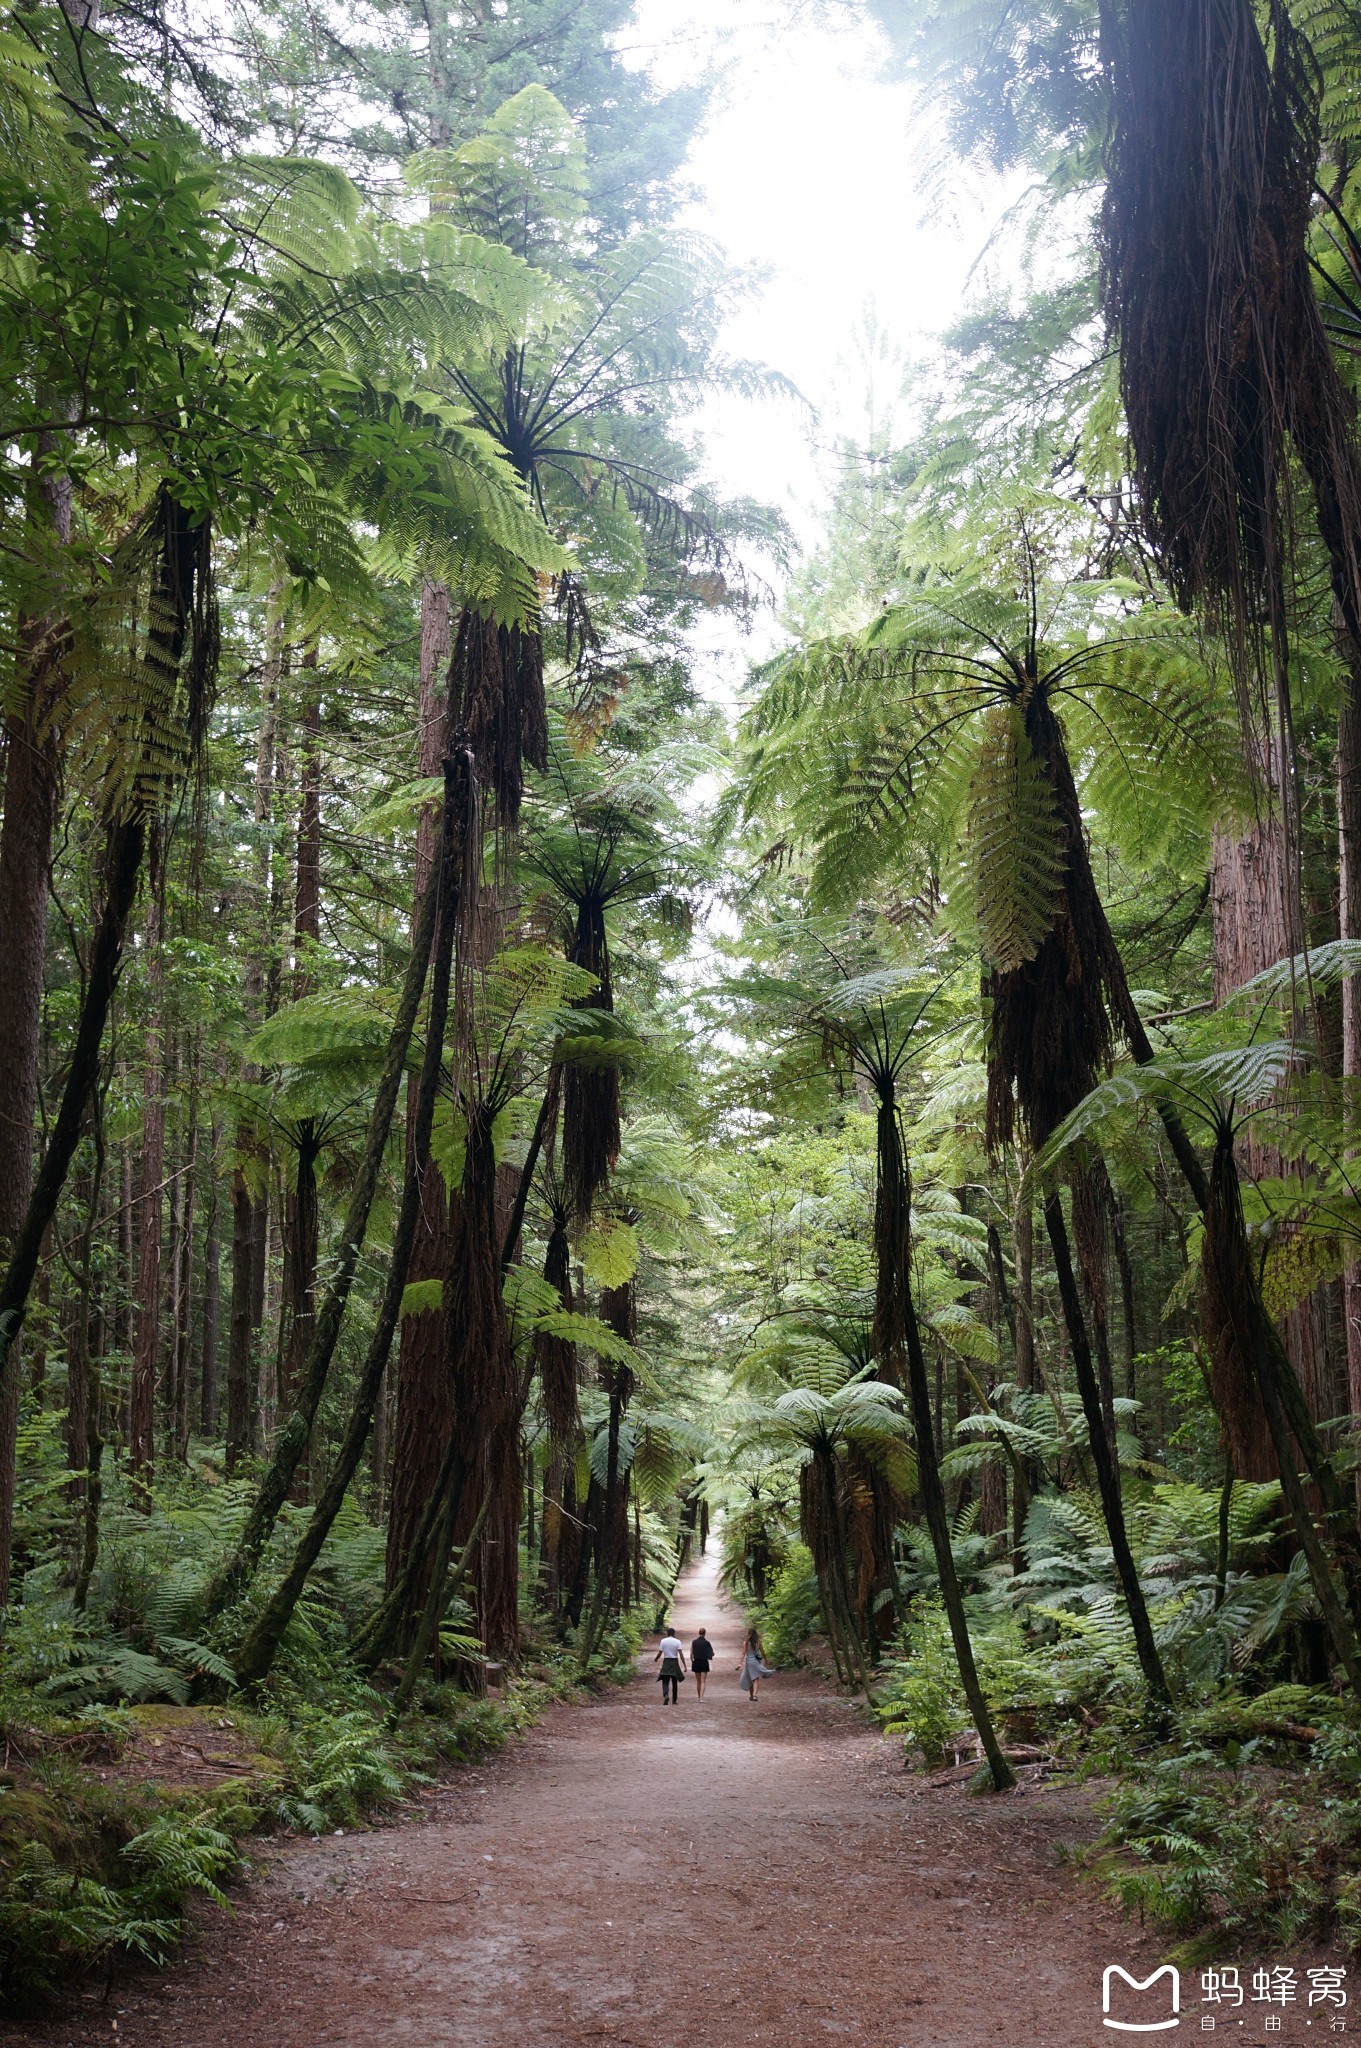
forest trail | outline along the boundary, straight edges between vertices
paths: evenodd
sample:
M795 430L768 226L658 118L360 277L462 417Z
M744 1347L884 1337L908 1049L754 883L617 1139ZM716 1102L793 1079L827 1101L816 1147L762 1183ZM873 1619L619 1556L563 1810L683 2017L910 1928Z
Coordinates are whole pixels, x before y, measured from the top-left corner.
M704 1622L719 1652L704 1704L688 1678L679 1705L663 1709L648 1645L633 1684L598 1702L561 1708L490 1766L461 1773L428 1796L421 1819L373 1832L265 1848L263 1868L229 1915L210 1910L194 1953L162 1976L121 1982L104 2005L97 1985L62 2021L0 2040L79 2045L111 2040L135 2048L363 2048L377 2040L420 2048L681 2048L768 2042L804 2048L845 2039L863 2048L1093 2048L1101 2041L1100 1974L1108 1961L1151 1966L1154 1950L1054 1860L1058 1843L1091 1836L1086 1798L1057 1786L994 1802L912 1778L851 1703L815 1674L778 1673L751 1705L736 1683L741 1617L718 1593L716 1555L686 1573L674 1609L684 1641Z

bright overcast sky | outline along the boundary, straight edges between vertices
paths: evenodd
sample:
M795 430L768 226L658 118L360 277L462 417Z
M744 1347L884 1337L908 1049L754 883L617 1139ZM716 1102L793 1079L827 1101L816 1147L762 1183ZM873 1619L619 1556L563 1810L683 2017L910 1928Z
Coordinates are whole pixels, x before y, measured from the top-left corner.
M915 152L913 86L884 77L884 47L877 32L844 16L790 21L795 7L773 0L638 0L634 29L619 38L631 61L647 64L663 85L695 78L716 62L722 81L686 169L696 192L688 223L713 237L739 265L760 264L770 275L759 295L739 312L726 339L729 353L761 361L791 377L818 412L815 424L793 406L725 397L707 402L701 419L709 471L720 487L780 505L804 543L815 540L830 469L824 454L839 430L854 430L862 415L866 375L857 365L856 332L872 302L880 327L910 355L918 352L962 310L969 271L986 246L1003 204L997 187L987 196L992 211L957 195L953 220L926 219Z

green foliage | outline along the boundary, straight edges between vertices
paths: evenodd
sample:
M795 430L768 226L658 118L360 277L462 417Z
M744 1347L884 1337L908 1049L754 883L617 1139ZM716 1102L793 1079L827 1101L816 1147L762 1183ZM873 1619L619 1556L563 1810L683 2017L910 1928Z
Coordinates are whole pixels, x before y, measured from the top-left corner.
M886 1682L878 1696L877 1709L887 1733L901 1738L907 1748L919 1752L927 1767L936 1768L945 1758L950 1737L961 1730L962 1700L952 1644L944 1611L937 1601L917 1603L905 1632L906 1657L891 1659L886 1667Z
M820 1592L811 1554L803 1543L790 1543L786 1555L776 1570L765 1600L758 1609L762 1638L768 1655L777 1665L795 1663L801 1645L815 1632L820 1616Z
M1109 1798L1110 1823L1094 1862L1111 1898L1180 1937L1197 1937L1191 1951L1222 1953L1223 1940L1260 1939L1281 1950L1340 1932L1351 1947L1357 1939L1353 1863L1361 1836L1361 1804L1355 1796L1357 1748L1355 1730L1337 1720L1304 1769L1287 1776L1259 1769L1266 1734L1248 1734L1254 1718L1245 1712L1242 1733L1208 1748L1193 1739L1137 1766ZM1258 1726L1273 1735L1282 1733L1279 1717L1273 1719L1259 1701Z
M987 964L1001 973L1010 971L1033 957L1053 923L1063 858L1062 838L1053 793L1026 735L1022 713L1017 706L999 706L985 719L970 793L969 832L972 847L974 896L981 951Z
M279 1799L279 1815L287 1824L315 1833L335 1824L352 1824L369 1808L401 1798L406 1780L371 1716L358 1709L336 1715L304 1707L291 1725L286 1751L288 1788Z
M0 1998L13 2006L26 2007L96 1965L123 1955L154 1964L165 1963L182 1933L187 1902L194 1893L225 1903L220 1883L238 1867L237 1845L209 1811L158 1812L111 1851L106 1835L67 1826L52 1839L36 1831L0 1871ZM134 1824L135 1807L105 1817L122 1831Z

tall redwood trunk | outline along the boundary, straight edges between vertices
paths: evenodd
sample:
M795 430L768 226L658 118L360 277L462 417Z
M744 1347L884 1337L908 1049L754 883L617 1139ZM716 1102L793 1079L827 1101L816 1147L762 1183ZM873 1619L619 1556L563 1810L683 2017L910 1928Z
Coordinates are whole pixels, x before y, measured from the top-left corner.
M6 1253L23 1220L31 1190L38 1081L50 850L56 816L58 759L55 739L43 729L51 678L51 658L42 624L34 622L20 629L27 646L23 696L4 722L5 754L4 811L0 826L0 931L3 935L4 971L0 981L0 1073L4 1078L4 1114L0 1118L0 1253ZM13 1371L0 1398L0 1607L8 1600L14 1497L16 1439L20 1373ZM63 478L34 494L60 541L70 537L70 488Z
M1214 997L1221 1004L1250 978L1296 953L1303 943L1283 824L1278 814L1264 809L1263 817L1238 839L1219 831L1213 841L1211 896L1214 944ZM1324 1412L1333 1375L1328 1353L1326 1304L1315 1295L1277 1318L1281 1336L1310 1410L1317 1420ZM1256 1390L1250 1387L1222 1390L1222 1413L1233 1418L1229 1450L1237 1477L1259 1481L1276 1477L1276 1463L1265 1413ZM1285 1169L1278 1153L1249 1137L1241 1141L1242 1166L1249 1178L1279 1176ZM1276 748L1260 747L1258 766L1269 795L1275 781Z
M1342 939L1361 939L1361 674L1353 662L1340 708L1337 747L1339 870L1339 928ZM1361 1413L1361 1266L1361 1262L1347 1269L1343 1281L1348 1402L1350 1413ZM1347 979L1342 985L1342 1070L1345 1082L1361 1086L1361 979ZM1361 1503L1361 1466L1356 1475L1359 1507Z

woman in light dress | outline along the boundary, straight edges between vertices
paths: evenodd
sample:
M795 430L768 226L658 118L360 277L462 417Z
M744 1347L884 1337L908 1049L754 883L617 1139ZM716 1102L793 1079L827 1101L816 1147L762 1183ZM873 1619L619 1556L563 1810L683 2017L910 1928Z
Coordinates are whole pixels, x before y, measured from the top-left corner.
M757 1628L748 1629L744 1643L742 1658L737 1668L742 1689L748 1693L749 1702L754 1702L758 1696L759 1684L763 1677L773 1675L772 1670L765 1662L763 1649Z

